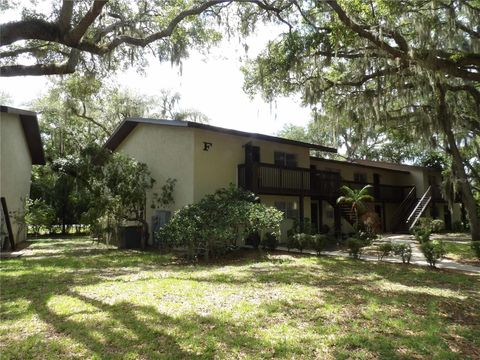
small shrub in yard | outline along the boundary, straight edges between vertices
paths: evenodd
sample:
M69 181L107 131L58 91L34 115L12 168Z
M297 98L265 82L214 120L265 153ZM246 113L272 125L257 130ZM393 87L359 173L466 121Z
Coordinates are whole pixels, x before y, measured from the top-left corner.
M427 230L431 233L436 233L445 230L445 224L443 220L439 219L433 219L430 217L421 217L418 221L416 228L420 228L425 230L426 232Z
M393 253L401 258L403 263L409 264L411 259L412 253L412 249L410 245L411 244L407 244L401 243L403 244L394 244L393 247Z
M424 243L428 242L430 239L431 232L429 228L423 227L416 227L413 229L413 233L415 237L421 244Z
M387 243L382 243L382 244L378 246L379 254L379 260L383 260L383 258L389 255L393 252L393 244L390 242L385 242Z
M433 219L431 223L431 231L435 233L444 231L445 229L445 224L443 220L439 219Z
M358 238L363 241L364 245L365 246L369 246L372 244L373 240L377 239L377 235L375 233L364 231L360 231L357 235Z
M471 247L474 252L476 257L480 260L480 241L472 241L471 246Z
M327 236L323 234L319 234L315 235L312 235L312 241L314 248L319 256L322 251L323 251L327 242Z
M425 257L427 261L431 267L435 267L438 260L442 258L445 254L445 249L442 241L428 241L421 244L420 248Z
M263 236L262 243L263 248L269 250L273 251L277 248L278 244L278 238L277 234L269 232L270 233L267 233Z
M290 251L290 249L294 249L295 247L295 239L296 229L294 228L290 228L292 229L287 230L287 240L286 244L287 246L287 250Z
M355 259L359 259L362 252L362 249L367 245L363 239L356 237L350 237L349 239L348 237L346 244L348 248L349 252L349 255L353 257Z
M463 223L462 222L457 220L458 221L454 221L452 225L452 231L455 232L465 232L466 229Z
M302 252L303 252L304 249L309 247L311 243L311 235L303 233L298 233L300 234L295 234L293 237L295 241L295 247Z

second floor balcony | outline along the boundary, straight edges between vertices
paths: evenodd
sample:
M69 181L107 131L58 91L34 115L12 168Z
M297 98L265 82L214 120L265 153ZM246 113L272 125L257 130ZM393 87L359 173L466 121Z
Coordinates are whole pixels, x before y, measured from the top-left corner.
M341 195L340 189L343 184L355 189L359 189L368 184L373 186L370 192L376 201L397 202L401 202L406 196L413 186L399 186L380 184L377 185L343 180L339 173L303 168L291 168L279 167L273 164L257 163L253 163L248 165L244 164L238 165L238 185L259 194L292 195L299 195L324 198L334 200Z

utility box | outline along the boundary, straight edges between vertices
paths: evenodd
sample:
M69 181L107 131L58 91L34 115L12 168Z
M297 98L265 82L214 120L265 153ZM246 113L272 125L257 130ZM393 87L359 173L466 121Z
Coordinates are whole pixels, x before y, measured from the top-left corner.
M133 226L124 226L120 227L119 235L120 239L119 243L121 248L130 249L138 249L142 247L142 225L135 225Z

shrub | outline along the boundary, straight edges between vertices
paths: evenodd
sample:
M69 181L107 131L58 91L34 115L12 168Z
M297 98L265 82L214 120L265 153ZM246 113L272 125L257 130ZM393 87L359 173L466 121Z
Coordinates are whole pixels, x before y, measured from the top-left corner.
M288 251L296 247L295 232L291 229L287 231L287 237L286 246Z
M365 231L361 231L355 236L364 242L364 246L369 246L372 244L373 240L377 239L377 235L371 232Z
M439 219L433 219L429 217L420 217L418 221L416 227L417 228L423 229L425 231L429 231L430 233L435 232L440 232L444 230L445 228L445 224L443 220Z
M420 247L421 250L430 266L434 268L438 260L442 258L445 254L445 249L442 241L428 241L421 244Z
M300 234L296 234L293 236L295 243L295 248L296 248L301 251L302 253L304 249L309 247L311 244L312 236L308 234L302 233L298 233Z
M278 244L278 235L275 233L269 232L265 234L262 239L262 244L263 248L268 250L273 251L277 248Z
M452 225L452 231L455 232L465 232L465 230L466 230L464 225L461 221L457 220L458 221L454 221Z
M443 220L439 219L433 219L431 223L431 231L437 233L445 230L445 224Z
M312 235L312 241L314 248L316 251L319 256L320 254L324 249L328 239L326 235L322 234L318 234L316 235Z
M348 248L349 252L349 255L353 257L355 259L359 259L362 252L362 249L366 246L365 241L357 237L350 237L349 239L348 237L346 244Z
M310 219L305 219L305 221L303 223L303 231L300 231L306 234L314 234L314 228L312 224L309 220Z
M25 221L28 226L30 226L34 234L36 235L40 234L40 229L43 228L49 229L51 233L52 226L55 222L56 216L54 208L49 205L44 201L39 199L33 200L28 200L26 206Z
M379 260L383 260L383 258L389 255L393 252L393 244L390 242L385 242L387 243L382 243L382 244L378 246L379 254Z
M429 228L423 227L416 227L413 229L413 233L415 237L421 244L424 243L428 242L430 239L431 232Z
M277 209L260 204L257 197L252 193L235 187L231 184L230 188L217 190L214 194L207 195L197 203L186 206L175 213L167 224L156 233L162 243L167 244L171 247L187 247L189 258L195 258L203 254L207 260L211 256L218 256L224 254L231 248L236 246L238 239L243 239L254 232L280 234L280 224L283 218L283 213Z
M471 246L471 247L474 252L476 257L480 260L480 241L472 241Z
M432 224L433 219L430 217L420 217L417 222L416 227L420 228L427 229L431 230L432 226L431 224Z
M402 244L394 244L392 249L393 253L401 258L403 263L409 264L411 259L412 253L412 249L410 244L400 243Z

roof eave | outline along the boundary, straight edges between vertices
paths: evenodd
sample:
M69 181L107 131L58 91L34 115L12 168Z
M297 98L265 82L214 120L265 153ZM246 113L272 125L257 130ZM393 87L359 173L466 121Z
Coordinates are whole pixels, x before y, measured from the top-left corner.
M5 113L17 115L19 116L22 128L25 136L31 159L33 165L44 165L46 164L44 151L40 133L40 130L36 113L29 111L21 109L5 106L1 105L0 108L0 112Z
M140 123L146 124L161 125L184 127L197 128L209 131L214 131L237 136L247 137L282 143L297 146L305 147L316 150L332 153L337 153L337 149L315 144L311 144L293 140L280 138L269 135L255 133L251 133L209 125L186 121L160 119L140 118L125 118L122 122L116 129L106 142L104 147L113 151L121 144L132 130Z

